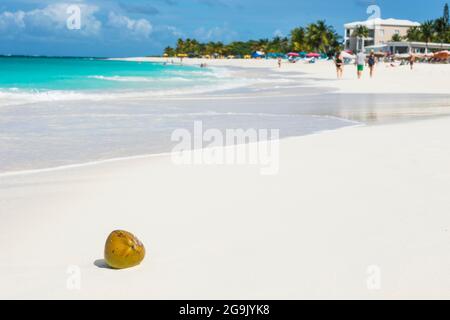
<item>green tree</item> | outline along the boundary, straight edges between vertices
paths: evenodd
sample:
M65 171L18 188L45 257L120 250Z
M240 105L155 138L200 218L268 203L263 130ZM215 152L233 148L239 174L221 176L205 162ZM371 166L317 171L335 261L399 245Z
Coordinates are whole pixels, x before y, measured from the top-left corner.
M334 55L337 51L341 51L342 49L342 37L335 31L333 27L330 26L328 32L329 42L330 46L327 53L329 54L327 55Z
M176 49L175 48L176 54L178 54L186 53L185 50L185 45L184 40L180 38L180 39L177 40Z
M442 43L444 42L446 38L446 34L448 30L448 25L446 22L444 17L440 18L439 18L434 21L434 28L436 40L437 40Z
M270 40L268 39L259 39L255 44L256 46L254 51L260 51L267 52L267 51L269 48Z
M449 13L449 6L447 2L444 7L444 12L443 17L445 22L448 28L450 22Z
M315 23L309 24L306 30L306 37L307 43L310 48L315 51L322 52L326 52L329 50L331 43L330 35L331 27L328 26L324 20L320 20Z
M337 49L340 45L340 37L332 26L327 25L324 20L320 20L315 23L309 24L306 29L305 34L305 39L306 45L304 46L310 50L326 53Z
M366 26L362 25L358 25L354 30L353 32L353 36L357 38L357 44L356 48L358 52L360 50L358 49L364 50L364 44L365 40L369 35L369 30ZM360 41L362 44L360 49L359 47Z
M175 50L171 47L169 46L165 48L164 53L165 54L170 57L174 57L176 54Z
M397 42L398 42L402 41L402 37L398 34L394 34L392 37L392 41Z
M268 45L267 52L272 53L286 53L290 48L289 43L289 39L286 37L282 37L276 36L270 41L269 41Z
M428 53L428 44L433 41L433 40L435 36L435 28L434 21L430 20L429 20L425 22L420 26L421 35L422 39L426 44L426 50Z
M422 41L422 35L420 27L413 27L408 29L406 37L408 41Z
M292 30L290 36L291 34L290 44L292 52L293 51L302 51L307 50L306 45L306 33L304 28L302 27L297 27Z

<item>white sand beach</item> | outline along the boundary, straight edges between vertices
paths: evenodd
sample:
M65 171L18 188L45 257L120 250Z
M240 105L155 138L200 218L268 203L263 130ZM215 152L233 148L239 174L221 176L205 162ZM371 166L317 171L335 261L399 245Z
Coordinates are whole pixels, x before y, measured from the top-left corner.
M393 68L388 63L380 63L376 65L374 78L370 79L367 69L364 76L367 81L356 81L356 67L352 64L344 65L344 76L342 80L337 80L333 61L319 61L315 64L311 64L301 61L295 64L284 61L281 68L277 68L277 61L272 59L268 60L225 59L183 59L183 64L188 65L199 65L203 63L209 66L226 67L255 68L270 68L273 72L282 73L295 74L301 79L305 79L309 80L311 86L326 86L331 87L341 93L375 93L448 94L450 93L449 85L450 77L450 65L446 64L424 64L416 63L412 72L407 65L401 67L397 62ZM180 63L180 58L129 58L120 60L148 62L171 62Z
M450 299L450 165L450 117L436 117L405 122L352 127L311 135L280 140L279 173L272 176L262 176L255 165L175 165L169 156L151 156L34 173L0 176L0 240L3 244L0 259L0 298L79 299L291 299L399 299ZM344 80L336 81L334 67L328 63L285 65L279 70L274 67L275 61L223 60L207 60L208 65L265 68L270 72L285 72L308 80L308 86L332 87L336 92L361 93L449 94L450 65L418 65L412 73L407 67L390 68L380 65L374 79L355 80L354 66L347 66ZM141 266L120 271L103 268L103 247L108 234L114 229L123 229L134 233L146 245L147 255ZM138 61L162 61L155 58L133 58ZM184 59L186 64L200 64L199 60Z

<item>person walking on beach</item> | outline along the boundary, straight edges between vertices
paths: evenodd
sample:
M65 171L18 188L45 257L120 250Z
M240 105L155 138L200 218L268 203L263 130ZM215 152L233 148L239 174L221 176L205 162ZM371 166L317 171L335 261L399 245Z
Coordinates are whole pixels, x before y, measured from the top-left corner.
M337 74L337 78L340 79L342 79L343 75L343 63L344 65L343 59L342 52L337 52L335 58L335 62Z
M362 75L366 61L366 55L362 50L357 54L356 59L357 71L357 75L358 79L361 79Z
M280 56L278 59L278 64L279 68L281 68L282 62L282 60Z
M411 55L409 59L410 68L412 71L414 66L415 60L415 59L414 55Z
M370 72L370 76L371 78L373 77L373 73L376 61L375 59L375 55L373 50L372 50L369 56L368 60L368 64Z

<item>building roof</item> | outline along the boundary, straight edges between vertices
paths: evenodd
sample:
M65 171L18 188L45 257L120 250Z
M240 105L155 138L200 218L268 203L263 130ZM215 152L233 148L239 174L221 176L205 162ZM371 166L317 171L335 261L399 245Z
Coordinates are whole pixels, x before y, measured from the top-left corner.
M392 46L405 46L420 47L424 48L427 47L431 49L446 49L450 48L450 44L448 43L436 43L432 42L428 43L422 42L402 42L388 41L387 45Z
M346 24L345 23L345 28L350 28L355 27L361 25L363 25L367 27L380 26L398 26L409 27L420 26L420 23L407 20L389 19L385 19L378 18L374 19L370 19L365 21L358 21Z
M408 46L419 48L424 48L428 47L430 49L450 49L450 43L428 43L428 44L424 42L408 42L404 41L398 42L393 41L389 41L385 44L375 45L370 46L366 46L365 49L377 49L386 48L391 46L400 47L410 47Z

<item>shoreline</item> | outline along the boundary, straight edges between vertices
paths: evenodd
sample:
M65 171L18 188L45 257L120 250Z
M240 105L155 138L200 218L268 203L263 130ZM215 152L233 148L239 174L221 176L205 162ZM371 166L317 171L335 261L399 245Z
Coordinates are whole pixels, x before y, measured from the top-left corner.
M128 99L116 102L117 108L123 103L139 103L143 105L155 102L175 108L190 106L193 115L217 111L217 116L229 116L233 114L236 119L240 117L257 117L265 115L278 116L281 127L283 112L288 116L302 116L321 117L325 119L332 119L346 123L362 123L371 125L378 122L383 123L402 121L414 121L420 118L426 118L450 115L450 95L435 95L428 93L416 94L417 99L411 98L404 93L404 98L391 94L384 96L378 92L366 97L365 93L340 93L338 88L327 87L321 80L316 80L303 68L310 67L321 75L324 67L328 68L327 62L322 62L312 66L306 65L283 65L281 70L269 66L275 61L243 60L213 60L214 67L230 69L240 77L249 79L265 77L264 82L257 85L248 83L243 88L213 91L199 95L195 94L166 97L138 98ZM34 168L14 168L3 170L0 176L31 173L52 170L60 170L67 168L132 158L154 156L170 152L170 146L166 145L147 150L131 150L126 154L112 154L107 157L100 155L98 159L95 154L73 161L62 163L46 164L38 162ZM311 129L306 132L287 133L287 137L296 136L302 136L313 133L337 129L333 126L325 128ZM161 59L149 58L132 58L119 60L134 61L149 61L161 63ZM214 101L216 105L220 104L220 109L215 110L209 108L208 101ZM286 112L278 111L270 105L290 105L284 108ZM185 59L186 64L193 65L199 62L198 59ZM229 111L227 104L237 103L241 106ZM359 103L367 105L370 100L372 105L368 105L365 110L359 107ZM99 101L94 104L110 104L109 100L103 102ZM252 127L252 125L244 122L242 128ZM264 108L247 106L265 104ZM295 105L296 101L300 104L300 109ZM370 80L360 81L367 84ZM201 109L194 107L201 104ZM322 100L318 97L329 97ZM304 79L310 76L310 80ZM250 63L251 67L245 65ZM285 80L278 83L280 79ZM312 105L312 100L316 100Z
M151 153L106 159L96 160L85 162L52 167L26 170L12 171L0 172L0 179L3 178L16 177L30 175L37 175L39 174L53 172L69 170L86 167L93 167L116 162L123 162L142 159L147 159L163 157L169 157L173 155L173 152L163 152L161 153ZM344 120L354 124L336 129L324 129L320 131L309 133L305 135L293 136L289 136L278 139L277 141L279 141L307 136L316 135L333 132L339 130L348 129L363 126L367 125L366 124L338 118L338 120ZM253 144L264 143L268 140L261 141L242 144L238 144L231 146L227 145L218 147L211 147L207 146L202 148L189 150L189 152L204 151L213 150L219 148L223 148L225 149L231 147L241 148Z
M335 67L333 61L319 61L313 64L299 62L294 64L283 61L282 68L278 68L276 59L261 60L253 59L218 59L184 58L182 64L198 66L205 62L207 66L222 67L242 67L252 69L268 68L280 74L286 74L293 73L294 75L300 73L299 78L305 80L309 80L309 86L317 86L321 83L326 86L334 88L339 93L359 93L364 94L377 93L382 94L386 93L443 94L449 94L447 86L449 80L450 68L450 64L440 64L416 63L414 71L410 71L408 66L403 66L389 67L389 64L382 63L378 63L375 68L375 75L373 79L369 79L367 68L365 68L365 77L360 82L356 78L356 67L353 65L344 65L344 77L341 81L336 79ZM138 57L130 58L114 58L111 60L126 61L166 63L171 60L178 62L180 58ZM433 86L423 85L423 81L430 77L434 77ZM386 86L386 81L390 83Z

